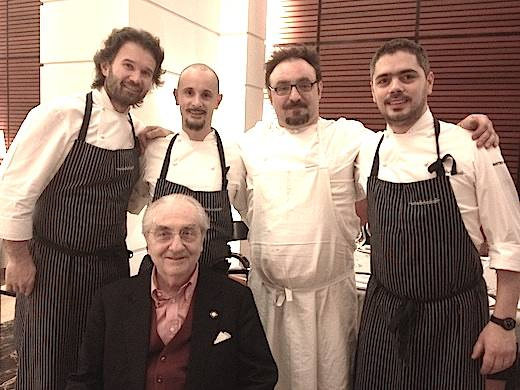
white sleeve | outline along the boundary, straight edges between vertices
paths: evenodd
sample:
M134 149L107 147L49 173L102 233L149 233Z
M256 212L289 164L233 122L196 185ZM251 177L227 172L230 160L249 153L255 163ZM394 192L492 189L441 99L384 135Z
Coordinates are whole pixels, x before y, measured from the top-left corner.
M513 181L502 156L499 148L486 149L482 148L475 152L475 181L478 206L481 224L489 244L490 266L493 268L520 272L520 202Z
M0 237L10 240L26 240L32 238L32 214L36 201L61 166L71 148L79 129L71 131L70 116L67 112L59 109L50 109L43 106L39 106L30 111L20 128L14 141L10 147L7 155L0 169Z

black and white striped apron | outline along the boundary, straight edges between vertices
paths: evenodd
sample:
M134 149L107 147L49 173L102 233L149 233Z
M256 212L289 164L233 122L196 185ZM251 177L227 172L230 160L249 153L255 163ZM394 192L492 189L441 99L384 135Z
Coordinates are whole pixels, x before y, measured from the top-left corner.
M428 169L436 172L436 178L410 183L392 183L378 179L380 142L377 149L367 187L369 221L371 233L371 276L368 286L361 320L357 354L355 390L456 390L483 389L483 377L478 373L482 361L470 359L473 346L489 317L486 289L479 255L465 228L450 182L443 165L448 159L452 160L452 174L456 174L456 163L450 155L440 157L438 140L440 131L439 121L434 120L438 160Z
M228 268L227 258L230 254L230 249L227 243L232 239L232 223L231 210L227 188L228 181L226 176L229 169L226 165L224 151L221 139L217 131L213 129L215 133L217 147L219 156L222 179L221 189L216 191L195 191L183 185L168 181L166 178L169 168L172 149L178 134L173 137L168 147L162 167L160 176L157 181L153 199L154 201L164 196L172 194L182 194L191 196L197 200L204 208L209 217L210 222L210 226L203 244L203 251L200 256L199 263L206 266L210 266L219 270L226 272ZM139 274L151 268L151 260L146 256L143 260L139 272Z
M61 390L65 388L65 381L69 373L76 370L78 350L86 323L87 312L95 291L103 285L120 278L129 277L128 252L125 245L126 231L126 211L131 190L139 176L137 142L133 149L115 150L106 150L85 142L92 106L92 94L88 93L83 122L78 138L56 174L38 199L33 215L33 239L30 244L32 255L37 269L35 288L29 297L18 294L16 304L15 331L19 363L17 390ZM130 119L135 142L135 133Z

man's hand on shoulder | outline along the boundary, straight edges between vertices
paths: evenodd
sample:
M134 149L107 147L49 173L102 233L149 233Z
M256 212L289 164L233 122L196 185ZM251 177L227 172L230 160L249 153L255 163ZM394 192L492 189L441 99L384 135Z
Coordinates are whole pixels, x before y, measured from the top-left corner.
M491 147L495 147L499 145L499 137L494 128L492 122L486 115L482 114L471 114L458 123L458 127L459 126L467 130L473 131L472 138L477 141L477 146L480 147L484 146L487 149Z
M161 137L165 137L171 134L172 132L162 127L158 126L146 126L143 130L138 136L139 140L141 154L143 153L149 141L153 140L153 139Z

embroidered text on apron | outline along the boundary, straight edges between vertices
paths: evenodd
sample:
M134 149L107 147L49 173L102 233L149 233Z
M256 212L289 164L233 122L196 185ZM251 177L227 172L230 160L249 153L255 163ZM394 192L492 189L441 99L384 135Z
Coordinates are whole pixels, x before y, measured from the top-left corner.
M203 246L203 251L199 260L199 264L212 266L215 264L226 259L230 253L230 248L226 243L232 239L232 221L230 204L227 189L227 185L228 181L226 175L229 168L226 167L224 151L221 139L217 131L214 129L219 156L222 179L221 189L216 191L194 191L187 187L167 180L166 178L170 163L171 153L174 144L178 134L173 137L168 147L163 164L160 176L156 184L153 201L170 194L182 194L192 196L201 203L209 217L210 223L210 227L206 235Z
M488 314L486 289L479 255L465 228L449 179L444 170L443 164L448 158L453 160L451 175L456 173L455 160L449 155L440 158L438 138L440 131L439 121L435 120L435 135L438 160L428 169L436 172L436 178L410 183L393 183L378 179L380 142L377 149L367 187L369 221L371 233L371 276L367 290L360 327L356 365L355 390L414 390L419 389L452 390L483 389L483 380L479 373L481 361L473 361L470 355L480 332L487 322Z
M76 369L77 355L86 322L87 311L96 290L103 285L120 278L129 277L128 253L125 246L126 230L126 211L131 190L139 176L137 141L133 149L107 150L85 143L92 107L92 93L88 93L83 122L80 132L64 162L38 199L33 215L33 239L31 243L31 251L37 270L34 292L28 297L18 294L16 305L15 331L19 363L17 390L63 390L68 374Z

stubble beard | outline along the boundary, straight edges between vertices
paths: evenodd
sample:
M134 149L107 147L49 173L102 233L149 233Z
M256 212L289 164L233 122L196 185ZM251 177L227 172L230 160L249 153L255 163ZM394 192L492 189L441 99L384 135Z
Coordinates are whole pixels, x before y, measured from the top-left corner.
M109 75L106 77L104 85L106 91L111 100L122 106L126 106L128 107L138 105L142 103L147 92L142 89L137 90L131 90L125 87L125 82L116 78L112 74L109 70Z
M189 119L185 119L184 122L184 124L185 128L191 130L196 131L200 131L204 129L206 122L205 120L197 121L190 121Z

